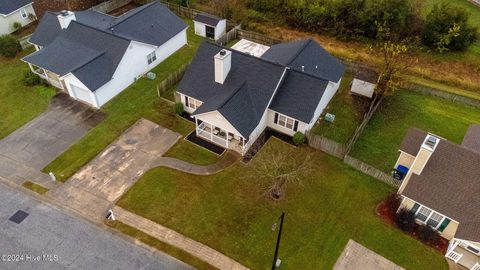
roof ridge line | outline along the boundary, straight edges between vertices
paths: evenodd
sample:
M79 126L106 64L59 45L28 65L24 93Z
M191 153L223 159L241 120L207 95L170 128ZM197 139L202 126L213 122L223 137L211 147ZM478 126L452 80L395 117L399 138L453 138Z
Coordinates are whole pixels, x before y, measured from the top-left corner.
M219 104L218 108L222 108L227 102L228 101L243 87L246 83L246 80L245 80L233 91Z
M254 101L254 100L250 91L250 88L247 88L247 92L251 103L255 102ZM254 107L253 105L253 110L257 119L259 118L259 116L258 112L255 105ZM246 79L245 82L246 84Z
M94 30L107 34L111 36L116 37L122 39L126 41L132 41L132 39L129 39L111 32L112 31L109 31L93 27L94 26L90 26L78 21L74 20L70 23L76 23L80 25L91 29Z
M303 45L299 51L297 51L295 55L290 59L289 60L287 64L288 65L290 65L300 54L306 47L306 46L312 42L312 38L310 38L306 40L303 40L304 41L306 41L304 45ZM302 41L302 40L299 40L301 41Z
M119 22L114 22L113 24L109 25L109 28L114 27L122 23L138 14L138 13L143 11L147 8L155 4L156 3L160 3L157 1L152 1L152 2L139 7L129 11L131 11L131 14L128 14L129 15L124 17L126 18L122 18L122 16L127 15L127 14L128 12L121 15L117 17L114 18L119 19Z
M74 67L69 73L72 73L88 64L102 56L106 54L106 51L103 51L101 52L96 56L82 64L77 66L78 67Z

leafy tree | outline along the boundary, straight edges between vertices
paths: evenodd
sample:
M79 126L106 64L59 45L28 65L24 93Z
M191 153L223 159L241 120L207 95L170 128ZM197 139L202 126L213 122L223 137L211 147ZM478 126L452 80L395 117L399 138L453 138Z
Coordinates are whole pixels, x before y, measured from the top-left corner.
M436 4L427 16L423 33L422 34L422 41L424 44L441 52L448 50L457 51L462 51L468 48L471 44L475 42L477 38L477 28L472 26L468 22L471 15L463 8L446 3Z
M11 58L15 57L22 49L20 44L16 38L12 35L2 35L4 36L0 36L0 55Z

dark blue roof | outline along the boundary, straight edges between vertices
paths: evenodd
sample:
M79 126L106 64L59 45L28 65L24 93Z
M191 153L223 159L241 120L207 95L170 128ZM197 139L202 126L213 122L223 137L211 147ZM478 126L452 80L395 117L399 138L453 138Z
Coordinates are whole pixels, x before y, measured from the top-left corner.
M232 60L231 69L224 84L215 83L214 70L214 57L223 47L210 43L204 42L200 47L196 55L179 85L178 91L186 95L201 101L205 103L194 114L199 114L218 110L246 139L258 124L263 113L266 109L278 83L286 67L235 51L232 51Z
M32 0L0 0L0 14L7 15L23 7L32 3Z
M185 29L187 25L164 5L156 1L126 13L119 17L114 17L94 11L87 11L75 12L75 21L71 22L67 28L62 30L57 17L59 13L47 12L29 41L45 48L24 58L25 61L53 72L62 76L71 72L91 90L96 90L111 79L130 42L134 40L156 46L161 45Z
M276 111L304 122L309 123L313 117L316 108L329 82L295 70L290 70L282 65L233 50L231 58L231 69L223 85L215 82L214 73L214 56L224 48L214 44L205 42L200 47L195 57L184 76L178 87L178 92L202 101L203 105L196 110L193 115L197 115L214 111L220 112L246 139L257 126L271 99L270 108ZM280 88L274 93L278 84Z
M209 14L203 13L199 13L197 14L196 14L193 20L199 22L212 26L217 26L218 24L222 19L218 17Z
M90 90L94 91L111 79L130 42L129 40L121 38L103 31L99 31L89 26L74 21L70 23L67 31L62 31L54 41L49 45L41 50L26 56L23 60L34 65L41 67L62 76L71 72L79 78Z
M316 42L312 39L306 39L308 40L303 40L286 43L277 44L270 47L262 56L262 58L282 64L294 69L300 70L316 77L334 82L338 82L343 75L346 67L336 58L331 55Z

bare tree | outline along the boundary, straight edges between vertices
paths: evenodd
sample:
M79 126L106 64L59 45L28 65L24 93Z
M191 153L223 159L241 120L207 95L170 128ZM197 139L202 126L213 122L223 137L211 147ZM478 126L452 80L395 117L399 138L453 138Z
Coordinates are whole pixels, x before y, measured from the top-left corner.
M255 176L260 182L260 185L264 191L266 196L270 197L271 199L278 200L284 196L287 185L292 184L303 185L303 179L311 173L313 167L310 155L296 149L285 152L277 148L265 148L265 152L258 156L254 166Z

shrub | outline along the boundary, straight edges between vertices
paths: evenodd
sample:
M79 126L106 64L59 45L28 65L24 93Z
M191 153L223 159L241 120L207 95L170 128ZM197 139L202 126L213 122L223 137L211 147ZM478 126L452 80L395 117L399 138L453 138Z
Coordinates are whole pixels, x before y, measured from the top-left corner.
M296 132L293 137L293 141L295 145L299 146L304 144L306 140L306 136L302 133L300 132Z
M25 86L45 85L46 85L46 82L36 74L29 70L30 71L25 72L23 78L23 82Z
M412 232L415 226L415 216L413 212L408 210L404 208L401 208L397 213L395 217L395 222L398 228L405 232Z
M439 237L440 237L438 232L428 225L421 225L418 229L418 238L426 243L434 245L437 245L439 241Z
M20 30L18 29L22 28L22 24L19 22L14 22L13 24L13 28L16 30Z
M385 201L385 205L388 210L388 211L392 216L395 214L399 207L401 203L401 199L400 195L396 193L392 193L387 197Z
M184 107L182 103L181 102L177 102L174 106L174 110L176 114L180 115L184 113Z
M22 49L19 42L18 41L13 35L2 35L4 36L0 36L0 55L11 58L16 56Z
M422 35L422 42L429 47L437 49L441 52L446 50L461 51L466 49L477 40L477 28L470 25L468 22L470 18L470 14L463 8L451 5L446 3L436 4L427 16L425 26Z

